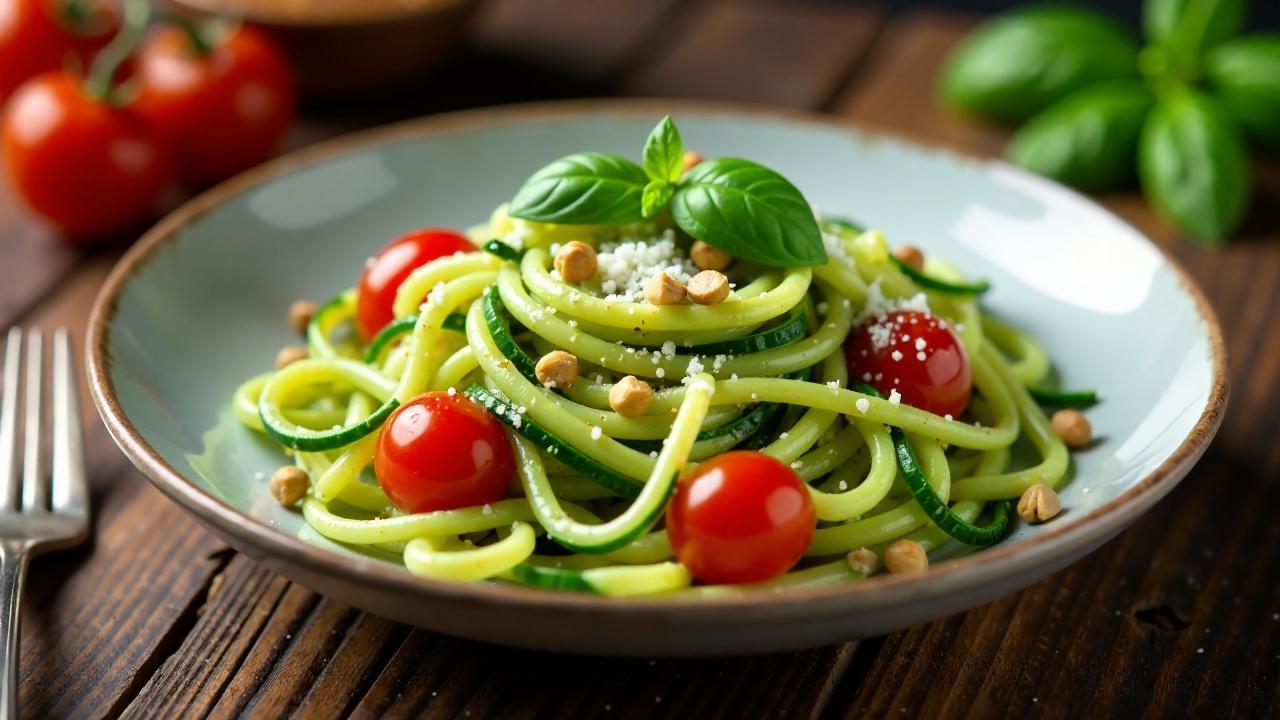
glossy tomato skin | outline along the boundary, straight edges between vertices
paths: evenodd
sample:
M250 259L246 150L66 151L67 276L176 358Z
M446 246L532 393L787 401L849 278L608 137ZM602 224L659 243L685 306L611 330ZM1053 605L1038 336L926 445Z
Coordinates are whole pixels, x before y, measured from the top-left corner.
M233 30L206 54L198 54L186 32L170 25L149 37L138 53L135 74L140 89L131 106L148 120L174 149L181 179L196 185L210 184L232 176L271 157L290 127L296 112L295 91L291 71L282 51L263 32L244 25Z
M89 239L127 230L153 213L161 195L171 182L171 163L166 147L154 137L146 123L128 111L88 97L79 79L59 71L33 77L12 96L4 115L3 150L6 171L11 184L28 205L74 239Z
M460 252L472 252L476 248L463 236L451 230L437 229L419 229L406 234L392 242L366 265L360 277L357 290L356 324L358 332L367 343L379 330L394 319L393 305L398 288L415 269L433 260Z
M667 510L666 527L678 560L700 581L707 583L746 583L763 581L781 574L793 566L809 545L815 528L816 518L811 498L803 482L790 467L771 457L752 451L732 451L713 458L701 464L680 482Z
M0 0L0 103L10 96L22 83L40 73L64 69L70 63L82 71L88 68L95 53L105 45L115 32L116 15L108 4L91 0L80 3L84 10L86 27L80 28L60 10L63 3L56 0Z
M374 464L380 486L392 502L405 512L416 513L453 509L495 502L503 497L514 473L515 463L512 451L501 425L489 412L466 396L441 392L430 392L416 397L400 407L387 419L378 441Z
M901 402L941 416L959 417L969 402L972 386L971 364L964 346L946 321L929 313L912 310L897 310L869 320L850 334L845 350L851 382L862 381L874 387L888 398L895 389L901 396Z

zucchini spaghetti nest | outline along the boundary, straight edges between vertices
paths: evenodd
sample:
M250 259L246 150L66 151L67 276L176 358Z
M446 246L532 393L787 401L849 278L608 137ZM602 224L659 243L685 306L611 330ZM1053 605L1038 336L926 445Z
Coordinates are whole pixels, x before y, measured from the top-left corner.
M612 595L727 592L745 579L767 587L863 579L880 566L919 570L927 553L950 543L981 546L998 542L1011 524L1009 505L1036 487L1052 492L1068 471L1068 451L1039 404L1072 404L1076 396L1035 391L1051 372L1047 355L1030 337L985 315L977 304L985 283L971 283L933 256L923 265L896 257L881 233L807 212L820 244L770 262L767 244L718 232L693 193L701 179L714 196L716 168L650 168L651 145L684 159L679 137L669 119L656 129L646 149L642 191L589 212L581 208L592 191L577 191L578 211L553 211L577 222L546 222L545 204L564 191L564 176L546 192L547 167L468 238L481 252L452 252L419 264L393 289L392 318L373 334L357 332L364 318L365 282L320 307L308 323L306 357L244 383L233 400L238 418L287 448L309 482L299 506L309 526L332 541L399 563L419 576L464 581L491 579ZM492 497L415 506L388 484L384 444L397 442L396 415L426 395L481 406L504 427L512 471ZM778 515L781 500L757 513L751 499L707 521L713 490L685 488L720 460L743 451L774 459L806 497L790 504L805 527L749 545L733 545L751 517ZM967 380L953 414L917 400L891 365L870 365L876 353L904 366L948 362L937 339L953 337ZM720 248L728 296L712 304L645 297L651 273L692 292L698 257L690 258L695 236L702 248ZM595 264L591 275L571 283L559 261L571 248ZM733 571L779 551L791 555L765 574ZM558 352L573 371L550 380L540 361ZM1015 470L1012 447L1022 440L1039 456ZM443 447L434 462L439 469L472 450ZM636 393L620 406L618 388L623 383ZM430 466L417 481L432 483ZM737 165L717 168L731 177Z

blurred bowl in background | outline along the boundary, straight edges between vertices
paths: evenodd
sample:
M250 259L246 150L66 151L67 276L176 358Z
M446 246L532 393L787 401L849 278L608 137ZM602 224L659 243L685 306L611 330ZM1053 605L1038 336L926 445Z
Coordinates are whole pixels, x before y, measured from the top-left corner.
M268 31L283 47L294 66L301 95L309 99L334 99L382 93L419 80L454 54L465 39L465 32L480 0L169 0L172 6L185 10L243 20Z

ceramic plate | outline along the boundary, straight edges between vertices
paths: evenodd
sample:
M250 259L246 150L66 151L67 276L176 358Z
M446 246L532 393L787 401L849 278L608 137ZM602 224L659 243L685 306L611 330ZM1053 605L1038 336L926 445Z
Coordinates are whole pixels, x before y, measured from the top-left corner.
M1191 469L1217 429L1226 401L1226 369L1219 327L1201 293L1169 259L1134 229L1083 196L998 162L976 160L865 133L816 117L683 102L609 101L501 108L434 117L331 142L264 166L202 195L161 222L125 256L100 292L89 334L89 372L94 399L115 440L154 484L234 547L307 587L380 615L455 636L557 651L644 656L762 652L819 645L893 630L960 611L1030 584L1079 558L1113 536L1167 493ZM269 368L277 348L296 341L283 318L288 303L301 296L320 299L352 285L363 261L396 235L421 225L468 226L487 217L534 170L555 157L584 148L637 156L640 141L666 111L677 117L687 145L705 154L749 156L784 173L825 213L852 216L884 230L892 242L912 242L994 282L988 308L1043 340L1066 387L1097 387L1106 400L1089 414L1101 442L1074 457L1074 471L1061 496L1066 512L1045 526L1018 525L1010 537L992 549L934 564L923 577L882 576L847 585L709 598L616 599L495 584L448 584L416 578L397 566L350 554L308 533L300 516L273 503L263 478L282 462L277 449L229 419L229 399L241 380Z

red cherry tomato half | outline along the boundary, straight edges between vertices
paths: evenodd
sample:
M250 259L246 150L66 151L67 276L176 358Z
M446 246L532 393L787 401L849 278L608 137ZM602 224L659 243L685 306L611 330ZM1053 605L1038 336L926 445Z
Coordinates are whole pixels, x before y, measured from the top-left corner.
M453 509L495 502L503 497L514 472L515 460L501 424L484 408L467 397L440 392L429 392L412 399L392 413L381 430L374 461L375 471L383 491L398 508L410 513Z
M296 102L292 74L281 50L263 32L242 25L205 51L194 47L189 33L170 26L150 36L138 53L136 72L140 90L132 105L174 149L180 175L188 182L203 185L222 180L270 158L295 116Z
M706 583L743 583L763 581L787 571L796 563L810 543L816 522L812 501L805 485L793 470L774 458L752 451L732 451L716 457L700 465L681 481L667 509L666 527L678 560L699 580Z
M117 23L116 14L110 5L101 1L86 0L73 5L63 0L0 0L0 103L22 83L40 73L65 69L68 63L81 70L88 68L94 55L114 34Z
M129 111L88 97L78 79L60 71L33 77L14 94L6 109L3 131L3 153L8 179L26 203L69 235L80 239L125 231L151 214L170 181L171 162L166 147L155 138L146 123Z
M452 231L440 229L423 229L408 233L391 243L367 264L361 275L358 285L356 316L357 331L366 342L374 337L379 330L394 319L393 307L396 293L403 281L417 268L433 260L460 252L474 251L475 247L464 236Z
M938 415L958 417L967 405L971 394L972 374L969 358L958 337L943 319L928 313L909 310L898 310L867 321L850 335L845 349L851 382L862 380L888 397L895 389L901 396L901 402Z

